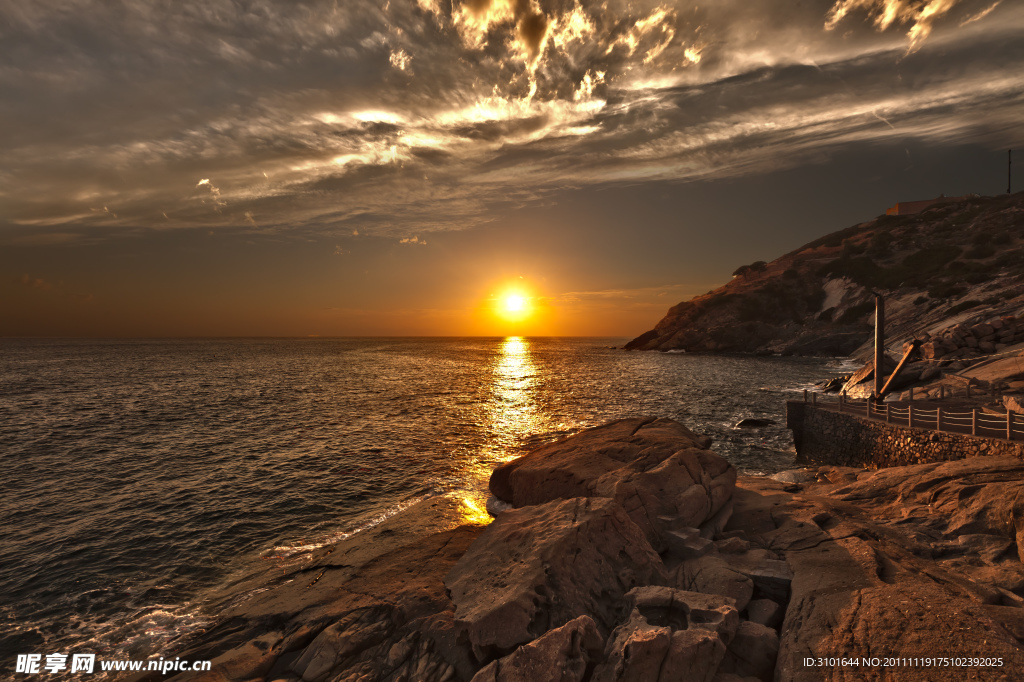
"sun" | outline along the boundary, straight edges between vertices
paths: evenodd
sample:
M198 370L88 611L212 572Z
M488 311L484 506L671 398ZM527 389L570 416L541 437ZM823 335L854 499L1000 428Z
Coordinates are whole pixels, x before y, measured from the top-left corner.
M505 295L503 302L503 307L505 312L514 314L524 311L527 305L526 297L513 293Z
M494 310L498 316L508 322L520 322L530 317L533 313L533 304L531 296L520 288L506 290L494 298Z

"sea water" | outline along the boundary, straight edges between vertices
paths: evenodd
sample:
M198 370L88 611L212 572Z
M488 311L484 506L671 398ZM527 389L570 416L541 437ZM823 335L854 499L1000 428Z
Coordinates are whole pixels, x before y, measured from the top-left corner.
M252 339L212 340L0 340L0 670L12 671L16 653L93 652L109 658L143 658L180 634L207 624L201 594L241 566L284 560L358 532L426 496L457 493L484 506L489 472L533 447L615 418L646 415L670 417L715 440L713 448L746 473L772 473L793 466L792 440L784 425L784 401L840 369L839 360L708 356L621 351L624 339L508 338ZM777 424L757 430L733 428L744 417L768 418Z

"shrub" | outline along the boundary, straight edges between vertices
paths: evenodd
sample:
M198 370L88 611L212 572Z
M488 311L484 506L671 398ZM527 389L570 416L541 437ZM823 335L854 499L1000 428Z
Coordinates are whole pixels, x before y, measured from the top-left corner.
M946 299L961 295L966 291L965 287L949 282L940 282L929 289L928 294L928 298L939 299Z
M995 254L996 250L991 244L977 244L967 251L964 257L970 259L982 259L987 258Z
M904 266L917 273L926 273L935 271L959 256L962 250L957 247L950 245L924 248L906 257L903 261Z
M974 300L970 300L964 301L950 308L948 312L949 315L953 315L981 305L982 301Z
M875 310L875 303L872 301L867 301L854 306L845 311L838 321L839 324L853 324L858 322L866 315Z

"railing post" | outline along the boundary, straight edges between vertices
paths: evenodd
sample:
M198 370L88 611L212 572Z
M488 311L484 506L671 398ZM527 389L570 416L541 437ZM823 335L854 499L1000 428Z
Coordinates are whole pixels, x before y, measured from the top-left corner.
M866 418L869 419L871 418L871 404L872 400L869 396L867 399L866 397Z
M939 395L940 400L945 398L945 387L944 385L940 385L940 397Z
M971 434L973 436L977 436L977 418L978 412L977 408L972 408Z
M844 391L842 392L841 392L839 397L838 412L842 414L845 397L845 391Z
M912 401L914 400L914 387L910 387L909 390L909 400Z
M885 403L885 419L886 423L890 423L891 420L890 415L890 410L891 406L890 403Z
M811 396L811 401L812 405L816 405L816 397L817 393L812 391Z
M1013 433L1012 431L1013 425L1013 420L1014 412L1007 408L1006 433L1007 440L1013 440Z
M804 389L803 392L803 401L806 403L808 400L808 393L807 389Z
M942 409L940 405L937 409L937 414L936 429L938 432L942 432Z
M966 389L966 394L967 398L971 398L971 385L968 380L968 383Z
M913 406L909 404L908 409L908 427L912 427L913 425Z

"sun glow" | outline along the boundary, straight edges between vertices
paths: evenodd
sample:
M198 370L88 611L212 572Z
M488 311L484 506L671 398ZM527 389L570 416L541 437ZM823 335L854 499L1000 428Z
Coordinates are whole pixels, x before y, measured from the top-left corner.
M517 321L521 321L531 316L533 312L533 307L531 297L521 290L514 289L505 291L497 297L495 306L497 314L503 319L510 322Z

